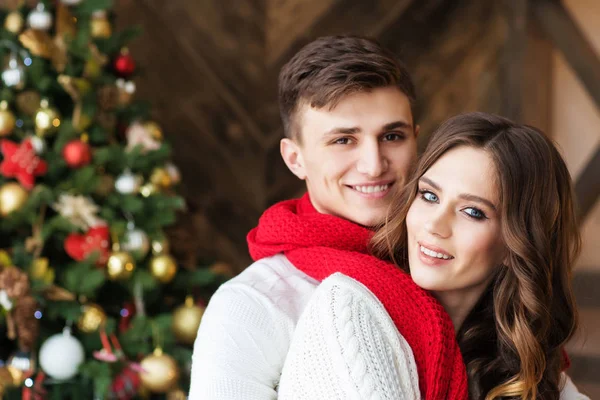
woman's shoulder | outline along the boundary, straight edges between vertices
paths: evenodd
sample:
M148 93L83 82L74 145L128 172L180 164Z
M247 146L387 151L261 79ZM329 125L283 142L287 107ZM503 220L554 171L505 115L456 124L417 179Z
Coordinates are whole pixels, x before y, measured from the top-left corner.
M298 322L281 377L279 393L281 399L300 397L304 399L347 398L420 399L416 366L411 349L396 327L381 303L364 285L345 275L337 273L324 280L315 292Z
M566 373L562 373L562 379L564 384L561 390L560 396L560 400L590 400L590 398L580 392L570 378Z

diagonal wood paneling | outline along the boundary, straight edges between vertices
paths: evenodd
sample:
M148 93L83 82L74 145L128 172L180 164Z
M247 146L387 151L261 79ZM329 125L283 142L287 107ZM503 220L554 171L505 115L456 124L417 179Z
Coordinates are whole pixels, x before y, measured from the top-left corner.
M177 1L163 3L150 0L123 0L117 3L117 26L140 24L146 33L130 47L145 73L137 79L139 97L149 100L154 106L156 120L162 124L171 142L184 179L183 192L190 204L189 216L179 229L191 235L187 245L208 256L233 262L241 269L249 263L244 236L255 224L261 212L275 201L299 194L305 186L287 170L279 155L281 131L276 91L278 70L299 48L317 36L350 33L374 36L394 51L402 54L414 75L420 96L418 120L422 127L423 139L440 122L449 116L466 110L500 111L501 66L507 29L506 16L497 2L428 0L380 0L369 2L358 0L326 0L317 4L316 0L258 0L185 2Z
M303 35L304 37L316 20L320 20L335 2L335 0L267 0L267 6L265 26L266 26L266 41L265 45L267 65L271 65L275 60L282 58L282 54L296 41Z
M584 34L559 0L532 0L532 12L546 35L550 38L552 42L564 56L579 78L590 96L595 102L598 109L600 109L600 58ZM579 212L582 219L586 217L600 197L600 176L598 172L600 168L600 149L597 149L590 161L578 178L576 184L576 193L579 203Z

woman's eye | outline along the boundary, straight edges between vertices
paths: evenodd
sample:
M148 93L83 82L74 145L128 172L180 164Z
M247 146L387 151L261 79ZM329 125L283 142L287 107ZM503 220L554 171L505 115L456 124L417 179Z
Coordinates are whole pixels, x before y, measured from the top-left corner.
M439 198L435 194L431 192L426 190L422 190L421 192L421 196L425 201L433 203L437 203L439 200Z
M467 215L475 219L479 220L487 218L484 212L476 208L468 207L470 208L466 208L464 211Z

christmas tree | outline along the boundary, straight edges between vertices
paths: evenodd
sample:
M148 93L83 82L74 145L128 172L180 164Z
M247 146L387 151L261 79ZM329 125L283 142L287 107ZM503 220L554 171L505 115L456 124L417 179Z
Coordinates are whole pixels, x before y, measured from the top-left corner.
M0 55L4 61L0 94L0 334L0 397L31 399L79 399L186 398L192 347L203 309L196 299L208 296L219 281L208 269L182 268L171 253L165 229L173 224L184 205L175 188L180 179L178 170L170 161L170 149L159 126L149 118L150 107L134 99L136 63L126 46L139 32L136 28L114 33L110 0L5 1L1 12Z

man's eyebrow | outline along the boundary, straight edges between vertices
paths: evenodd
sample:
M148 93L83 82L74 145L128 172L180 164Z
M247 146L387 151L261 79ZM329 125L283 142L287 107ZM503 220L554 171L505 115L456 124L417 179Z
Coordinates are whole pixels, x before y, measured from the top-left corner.
M395 121L385 125L382 127L382 131L387 131L396 129L400 128L413 130L413 126L411 124L404 121Z
M358 127L335 127L324 133L323 136L329 136L341 134L349 134L351 135L359 133L362 130Z

